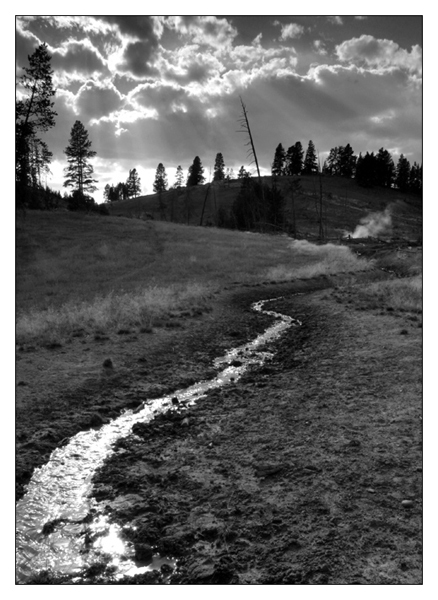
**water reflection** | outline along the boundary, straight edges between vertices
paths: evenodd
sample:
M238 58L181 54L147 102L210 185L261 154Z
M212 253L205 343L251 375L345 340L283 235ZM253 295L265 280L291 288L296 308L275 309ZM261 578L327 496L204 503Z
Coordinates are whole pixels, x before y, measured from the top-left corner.
M23 583L40 571L49 569L58 574L77 574L83 569L103 560L113 567L115 578L142 573L165 564L175 565L171 559L155 557L150 566L138 566L133 559L134 551L122 538L120 527L110 523L103 513L103 507L90 497L92 489L91 481L94 473L112 453L115 442L129 434L136 423L150 421L158 413L167 411L173 406L172 399L176 396L180 402L188 407L204 396L206 392L238 380L250 365L261 365L273 354L257 350L275 339L290 326L301 324L296 319L263 309L264 304L275 299L254 303L252 309L275 317L279 320L251 342L232 349L223 357L215 359L214 364L220 371L216 377L208 381L202 381L162 398L148 401L135 411L127 410L121 416L97 430L82 431L72 438L66 446L54 450L47 464L35 470L24 497L16 505L17 545L17 581ZM94 517L90 525L87 518L91 513Z

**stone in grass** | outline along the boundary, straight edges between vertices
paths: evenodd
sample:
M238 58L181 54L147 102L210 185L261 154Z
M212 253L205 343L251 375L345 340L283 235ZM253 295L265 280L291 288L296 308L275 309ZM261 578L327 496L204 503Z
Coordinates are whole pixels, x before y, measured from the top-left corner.
M408 331L405 329L404 329L400 331L400 334L403 335L408 335Z
M408 509L409 509L413 508L414 504L415 503L411 500L407 500L407 499L401 502L403 508Z
M112 360L110 358L106 358L103 363L103 367L106 369L111 369L115 368L113 366Z

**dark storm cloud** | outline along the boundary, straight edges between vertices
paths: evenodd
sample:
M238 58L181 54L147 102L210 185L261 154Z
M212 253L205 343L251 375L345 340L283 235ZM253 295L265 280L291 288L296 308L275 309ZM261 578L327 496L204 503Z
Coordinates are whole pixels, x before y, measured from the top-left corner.
M77 96L75 101L76 108L85 119L87 121L109 115L112 112L121 108L123 104L123 100L120 94L112 87L108 87L89 81L82 87Z
M122 62L117 66L121 70L130 73L136 77L140 78L157 73L157 69L148 62L153 56L156 46L153 40L146 40L129 43L125 49Z
M142 40L147 39L154 39L157 45L158 42L157 36L154 30L154 22L152 18L147 16L103 16L98 18L102 21L117 25L120 33Z
M158 29L155 25L153 18L145 16L106 16L100 18L104 21L117 26L122 37L127 37L129 41L124 49L122 61L119 63L118 67L121 71L129 73L136 77L141 78L150 75L156 71L152 65L152 61L157 51L159 43L159 38Z
M16 62L18 71L18 75L22 75L22 68L29 66L28 57L33 54L33 53L36 48L40 43L39 39L33 34L27 31L22 31L17 28L15 42L16 58Z
M61 48L54 51L52 57L52 65L55 70L68 71L73 71L87 75L97 71L103 74L107 71L106 65L104 59L88 41L70 41Z

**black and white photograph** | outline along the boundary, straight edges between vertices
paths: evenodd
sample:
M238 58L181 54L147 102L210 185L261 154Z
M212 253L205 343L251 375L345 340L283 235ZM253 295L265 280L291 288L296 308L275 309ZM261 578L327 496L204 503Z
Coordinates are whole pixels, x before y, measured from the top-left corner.
M423 36L424 15L50 15L15 14L15 245L15 355L15 585L241 586L345 586L398 586L423 586L423 126Z

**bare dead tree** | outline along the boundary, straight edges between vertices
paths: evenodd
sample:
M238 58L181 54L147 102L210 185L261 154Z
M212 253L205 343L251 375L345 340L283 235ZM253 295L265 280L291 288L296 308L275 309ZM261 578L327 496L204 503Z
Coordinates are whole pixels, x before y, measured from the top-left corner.
M249 136L249 139L245 146L249 147L248 154L249 157L253 156L253 160L249 163L251 164L255 163L258 175L258 179L261 186L261 178L260 171L255 148L253 139L249 123L248 117L248 113L245 105L241 97L239 96L241 102L242 108L242 115L240 119L239 118L239 123L242 129L237 131L245 133Z
M204 213L207 199L211 185L210 181L207 186L206 193L204 199L201 215L200 222L200 226L202 226Z
M319 190L319 240L324 241L324 233L323 212L323 197L322 176L321 167L320 163L319 152L318 153L318 168Z

